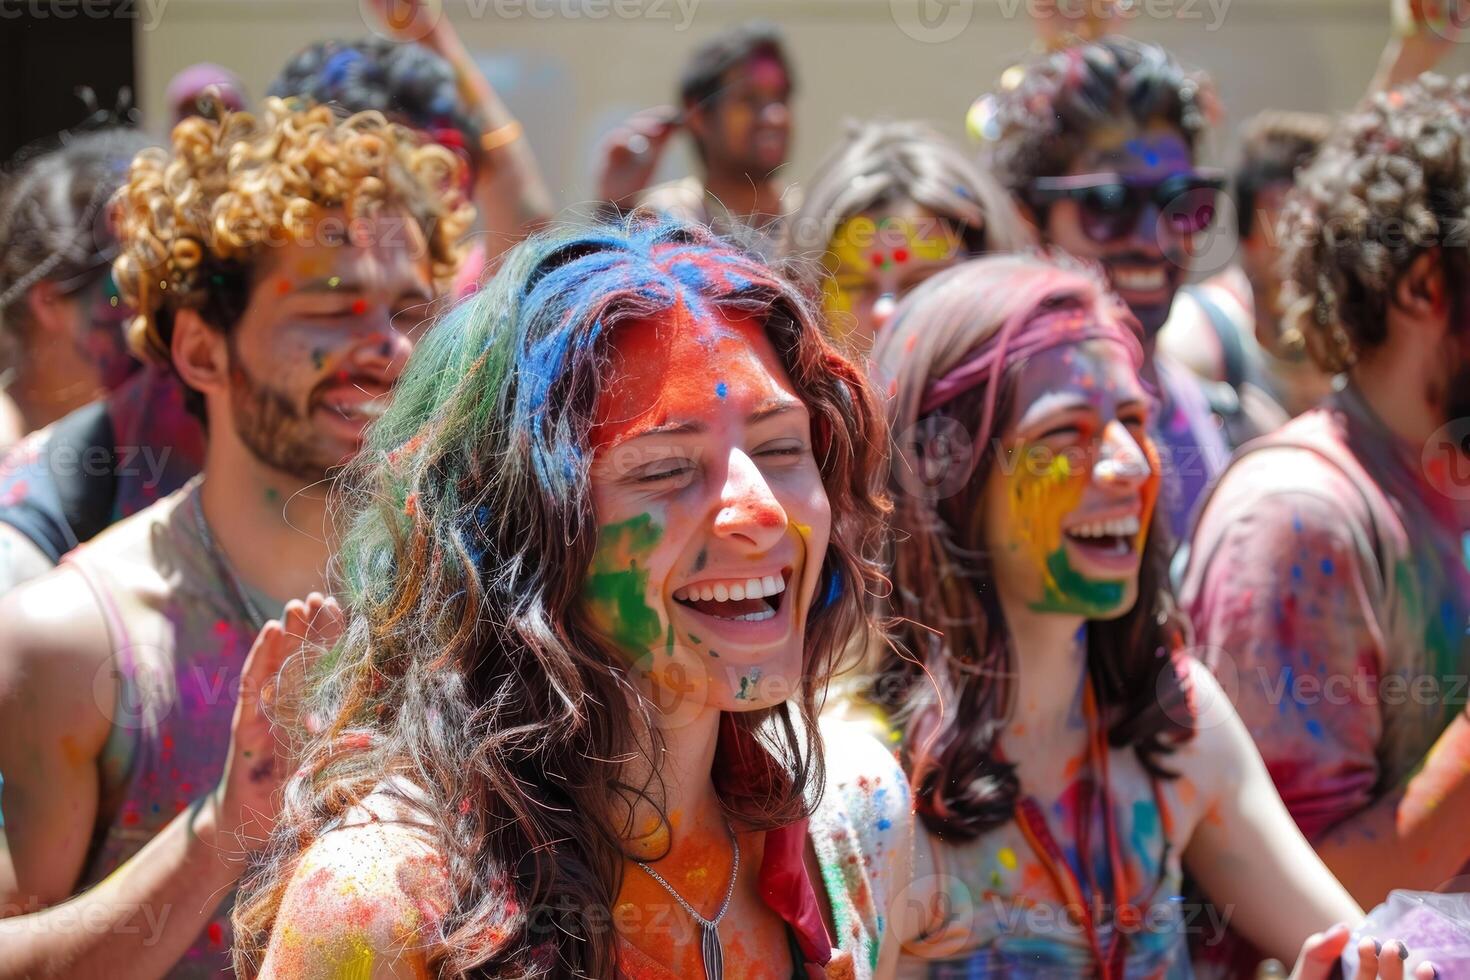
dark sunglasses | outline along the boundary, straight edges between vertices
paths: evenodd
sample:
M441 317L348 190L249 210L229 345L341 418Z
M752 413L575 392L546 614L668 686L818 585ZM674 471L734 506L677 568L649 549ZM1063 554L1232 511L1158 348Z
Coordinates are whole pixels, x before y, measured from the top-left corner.
M1030 185L1030 198L1034 205L1044 206L1060 200L1073 200L1078 203L1082 229L1089 239L1100 244L1115 242L1127 237L1137 226L1144 208L1151 205L1174 233L1181 236L1193 235L1208 228L1216 218L1218 194L1227 184L1225 173L1218 171L1197 170L1173 175L1159 180L1136 179L1116 174L1089 174L1061 177L1038 178Z

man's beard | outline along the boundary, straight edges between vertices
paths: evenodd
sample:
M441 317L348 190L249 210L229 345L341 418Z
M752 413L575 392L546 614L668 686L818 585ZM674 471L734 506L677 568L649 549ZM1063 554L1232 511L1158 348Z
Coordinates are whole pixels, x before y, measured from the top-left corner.
M318 482L326 478L329 469L342 461L336 458L328 459L320 446L308 414L304 415L286 394L251 377L237 356L233 356L230 377L232 413L237 436L251 454L267 466L308 482Z

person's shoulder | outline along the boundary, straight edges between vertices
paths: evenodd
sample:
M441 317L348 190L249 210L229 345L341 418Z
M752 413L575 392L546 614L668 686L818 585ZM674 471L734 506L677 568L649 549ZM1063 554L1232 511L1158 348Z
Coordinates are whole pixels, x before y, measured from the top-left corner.
M433 940L451 897L446 862L423 821L406 814L398 802L371 798L352 810L340 825L323 834L302 853L284 894L266 963L283 975L338 975L367 963L418 958Z
M829 786L844 787L878 778L889 779L902 776L902 767L896 752L897 734L876 711L851 710L836 714L824 714L820 723Z
M154 561L154 549L158 546L159 530L162 526L175 525L188 519L189 495L195 491L196 484L192 482L127 517L118 521L72 551L70 555L90 562L105 564L114 562L127 564L150 563Z
M641 194L638 200L639 205L683 220L706 221L706 213L703 182L693 175L667 181L650 187Z
M824 717L821 723L826 776L826 784L818 822L839 828L850 827L878 838L891 838L912 820L912 797L908 781L896 752L893 735L883 721L865 714L849 714L844 716Z
M109 669L114 653L107 624L91 590L74 570L58 567L16 587L0 598L0 738L45 738L60 731L76 745L100 744L110 726L110 712L101 709L112 702L113 673ZM29 726L24 734L14 731L12 724Z
M1309 522L1323 526L1364 519L1362 494L1341 463L1334 458L1324 416L1315 411L1288 422L1281 430L1244 446L1222 476L1206 510L1233 516L1246 511L1256 521L1286 521L1294 525Z
M98 665L111 655L111 641L95 595L76 569L62 565L19 585L0 598L0 664L31 660L33 667L41 667L44 661L61 672Z

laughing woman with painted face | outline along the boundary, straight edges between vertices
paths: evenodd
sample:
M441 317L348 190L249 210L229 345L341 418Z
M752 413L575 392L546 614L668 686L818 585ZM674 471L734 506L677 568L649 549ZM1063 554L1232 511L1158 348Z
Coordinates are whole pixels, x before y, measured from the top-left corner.
M1035 258L997 257L973 261L933 278L902 303L874 350L874 370L889 396L895 529L891 573L894 640L864 696L847 707L885 730L911 787L920 827L912 882L886 910L904 944L902 977L1190 978L1186 932L1223 928L1178 899L1186 869L1256 944L1288 962L1307 944L1300 976L1323 976L1348 939L1342 923L1363 915L1294 827L1245 729L1208 672L1185 655L1186 631L1166 587L1166 532L1155 518L1161 463L1148 433L1151 401L1138 376L1142 353L1136 320L1093 274ZM871 832L846 818L876 800L875 762L849 768L833 755L831 777L840 788L824 803L814 830L818 851L858 879ZM1381 975L1401 977L1404 965L1391 945ZM1379 969L1369 942L1362 976Z
M328 722L288 789L271 859L250 881L236 907L236 966L243 977L850 977L853 957L835 953L824 926L819 867L805 863L807 811L824 776L815 708L840 646L869 627L864 607L881 521L881 420L862 377L824 341L813 310L770 270L701 232L667 224L535 237L514 250L490 287L425 337L353 474L356 514L341 560L350 623L321 689L318 714Z

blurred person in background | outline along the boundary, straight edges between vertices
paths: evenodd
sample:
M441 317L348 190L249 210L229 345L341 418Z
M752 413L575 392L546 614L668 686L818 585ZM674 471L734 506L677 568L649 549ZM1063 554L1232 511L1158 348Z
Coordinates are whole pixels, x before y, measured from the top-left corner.
M782 221L799 202L779 176L788 159L792 134L791 100L796 84L782 35L773 24L752 21L721 32L698 46L684 66L679 83L680 108L662 107L637 113L607 136L603 144L597 179L599 199L623 211L641 205L682 220L697 222L769 259L777 252ZM648 188L668 139L682 128L689 133L702 172Z
M829 335L855 357L865 356L901 297L932 275L963 260L987 252L1014 252L1035 244L1004 188L957 147L925 123L904 121L852 122L804 187L803 202L786 223L781 252L800 283L822 303Z
M191 116L199 115L205 118L216 119L222 111L243 111L249 106L244 87L238 75L226 68L210 62L201 62L183 69L171 78L165 90L165 101L170 112L171 126Z
M325 497L333 472L356 453L368 424L382 413L432 306L454 280L473 213L461 189L462 164L452 153L371 112L342 120L328 107L296 108L269 98L262 114L186 119L174 130L172 148L137 155L113 206L121 251L112 268L123 298L137 313L128 327L135 351L175 371L188 390L186 403L206 423L208 442L201 476L71 552L59 567L9 592L0 603L0 751L7 849L0 853L0 909L26 912L33 923L0 927L0 976L228 976L230 895L248 851L265 840L289 764L258 703L292 636L330 637L334 608L325 598L331 534ZM86 910L88 929L45 928L62 903ZM258 636L266 650L247 667L247 653ZM147 930L128 926L146 916L167 916Z
M69 136L61 147L28 162L0 197L0 334L12 345L11 429L31 432L0 459L0 594L50 569L68 551L110 525L174 491L197 472L204 454L199 421L184 410L183 389L171 372L154 365L142 366L127 348L124 326L133 313L117 289L110 266L118 248L107 214L107 201L123 182L134 155L151 144L148 138L128 128L112 128Z
M388 37L376 36L355 40L326 40L311 45L294 55L269 87L269 95L285 98L299 96L340 107L350 113L377 110L453 151L467 162L471 196L478 209L483 233L463 265L464 275L455 288L460 295L472 290L505 249L552 218L555 208L521 123L515 119L474 61L448 17L429 0L371 0L365 5ZM419 28L422 18L431 18L427 34Z
M1235 399L1252 423L1245 435L1269 432L1314 405L1331 391L1331 380L1307 358L1302 335L1295 326L1283 323L1280 216L1296 173L1307 164L1331 131L1332 118L1316 113L1266 111L1247 121L1243 129L1242 159L1233 176L1239 260L1202 283L1183 288L1159 337L1158 348L1213 385L1207 388L1223 415L1234 417L1218 402ZM1238 446L1242 440L1236 434L1231 443Z
M122 181L134 153L149 144L148 138L131 129L117 127L65 135L55 149L35 155L22 154L0 185L0 359L4 372L0 379L0 447L11 447L20 437L50 423L123 383L139 365L128 351L122 327L128 311L121 305L108 268L117 250L105 213L108 199Z
M1346 116L1299 177L1282 219L1287 276L1300 294L1298 316L1310 355L1326 373L1345 375L1345 385L1316 408L1242 450L1202 508L1180 597L1196 628L1198 650L1228 689L1291 813L1329 867L1364 906L1380 902L1391 888L1436 889L1470 861L1464 826L1470 811L1470 720L1465 717L1465 677L1470 664L1470 462L1470 259L1464 235L1470 210L1470 78L1425 77L1380 95Z

